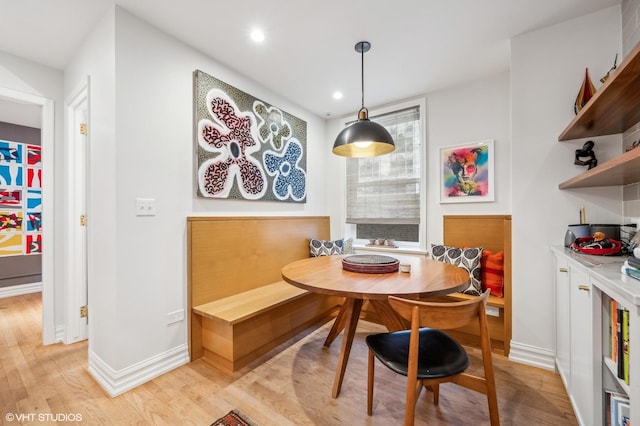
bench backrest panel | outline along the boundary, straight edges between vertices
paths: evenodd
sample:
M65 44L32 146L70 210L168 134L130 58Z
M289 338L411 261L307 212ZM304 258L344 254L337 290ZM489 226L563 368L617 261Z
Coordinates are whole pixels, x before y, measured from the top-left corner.
M511 215L445 215L443 218L443 241L445 245L458 247L469 246L469 247L480 246L494 252L504 251L504 264L505 296L511 296L511 261L512 257L511 236Z
M187 227L188 239L188 261L191 306L195 306L281 280L281 269L286 264L309 256L309 238L330 239L330 220L328 216L292 216L290 217L188 217Z
M458 247L469 246L481 246L494 252L504 251L504 261L503 316L496 320L501 323L504 349L504 354L508 355L510 350L512 311L511 299L512 295L512 220L511 215L444 215L443 220L443 241L445 245Z
M494 252L502 251L506 249L510 251L511 215L453 215L449 216L445 215L443 218L443 241L445 245L461 247L464 245L471 247L476 246L481 246Z

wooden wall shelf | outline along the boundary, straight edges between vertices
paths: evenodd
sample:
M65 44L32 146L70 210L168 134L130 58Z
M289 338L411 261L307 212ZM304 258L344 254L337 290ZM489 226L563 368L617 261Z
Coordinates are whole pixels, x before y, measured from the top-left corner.
M561 134L557 140L562 141L621 133L640 122L640 42L634 48L580 112L576 116ZM640 182L640 147L629 151L586 172L559 184L559 189L628 185L633 183Z
M559 141L563 141L589 137L622 133L640 121L640 42L627 56L602 86L559 136Z
M640 181L640 148L635 148L611 160L601 164L592 169L587 171L564 182L559 185L559 189L611 186L626 185Z

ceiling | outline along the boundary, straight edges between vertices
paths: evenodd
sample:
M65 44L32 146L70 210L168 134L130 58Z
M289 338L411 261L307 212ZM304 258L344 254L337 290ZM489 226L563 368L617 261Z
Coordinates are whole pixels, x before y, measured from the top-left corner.
M319 1L265 0L222 1L218 0L0 0L0 50L58 69L64 69L87 34L114 3L285 98L322 117L340 116L356 112L361 106L361 57L353 48L358 41L368 40L373 46L364 57L365 107L379 106L509 70L509 39L517 35L620 4L621 0L467 0L446 1L426 0L323 0ZM249 34L253 28L261 28L267 37L260 45L250 40ZM343 92L344 98L335 101L332 96L335 91Z

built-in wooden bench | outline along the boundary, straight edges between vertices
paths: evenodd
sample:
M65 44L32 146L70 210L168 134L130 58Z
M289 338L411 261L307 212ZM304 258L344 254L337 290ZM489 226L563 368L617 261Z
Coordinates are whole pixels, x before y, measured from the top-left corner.
M443 243L448 246L461 247L482 247L496 253L504 250L504 297L490 296L487 304L490 312L492 306L497 309L498 316L494 316L492 312L488 316L489 331L493 349L508 355L510 350L512 319L511 301L512 289L512 274L511 219L511 215L444 215L443 220ZM453 332L459 340L466 344L479 346L479 334L476 323L472 325ZM455 293L447 297L451 299L461 300L473 297L465 294Z
M237 324L259 315L269 310L308 294L308 291L293 286L284 281L280 281L250 290L197 306L193 307L194 312L205 317L222 320L231 325Z
M187 221L188 247L188 281L190 320L190 352L192 361L202 357L225 371L235 371L255 360L309 326L331 317L339 307L341 299L308 292L281 281L281 268L288 263L309 256L309 238L329 239L329 217L189 217Z

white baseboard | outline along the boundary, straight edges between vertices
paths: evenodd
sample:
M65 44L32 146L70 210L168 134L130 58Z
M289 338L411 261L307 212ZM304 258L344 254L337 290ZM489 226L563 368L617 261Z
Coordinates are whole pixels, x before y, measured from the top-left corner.
M66 330L64 325L57 325L55 328L55 343L65 342L64 341Z
M0 298L5 298L34 293L41 292L42 290L42 285L41 281L36 283L31 283L5 287L0 287Z
M115 370L98 357L93 351L89 351L88 369L90 373L94 378L105 390L111 397L115 397L127 391L132 389L176 368L189 362L188 346L184 344L163 353L150 358L118 371Z
M555 353L549 350L512 341L510 345L509 360L520 363L552 371L555 371Z

